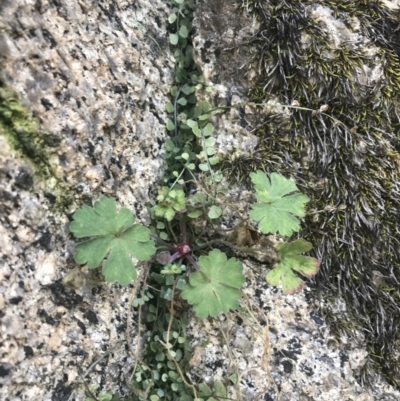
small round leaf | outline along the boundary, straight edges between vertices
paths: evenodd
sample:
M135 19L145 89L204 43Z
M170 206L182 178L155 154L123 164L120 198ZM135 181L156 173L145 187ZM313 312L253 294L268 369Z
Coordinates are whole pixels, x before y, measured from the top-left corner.
M171 25L172 24L176 21L177 17L178 16L174 13L172 14L168 17L168 21Z
M187 105L187 101L186 98L182 97L183 98L178 99L177 103L183 106Z
M220 217L222 213L222 209L220 207L213 205L210 209L208 213L208 215L211 219L215 219Z
M170 34L169 36L169 40L172 45L177 45L179 40L179 36L176 34Z
M189 33L188 28L184 25L182 25L179 30L179 36L181 36L181 37L186 39L188 37Z
M170 113L172 113L174 111L174 107L172 103L170 102L169 101L166 105L166 107L165 107L167 112Z
M167 130L172 131L175 129L175 126L173 122L171 121L173 120L168 119L167 122L166 126Z

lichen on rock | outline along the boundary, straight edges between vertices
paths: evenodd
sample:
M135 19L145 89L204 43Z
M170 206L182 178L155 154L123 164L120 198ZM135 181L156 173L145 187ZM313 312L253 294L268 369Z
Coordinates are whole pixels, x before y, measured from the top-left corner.
M228 21L219 31L226 33L236 20L243 20L245 14L253 29L246 37L240 30L230 44L211 42L214 54L219 53L232 64L230 71L234 70L235 60L243 61L246 55L251 55L236 73L218 83L229 89L231 81L241 82L242 93L247 87L249 103L264 105L243 110L242 116L250 126L250 132L258 138L258 146L235 160L225 161L226 171L236 178L246 177L249 172L261 167L269 172L279 172L294 179L301 189L311 198L302 236L314 244L316 257L323 262L314 286L315 296L321 299L320 307L338 338L353 338L354 329L362 332L369 352L368 361L358 375L365 382L370 384L374 366L379 366L386 378L396 386L400 386L400 331L396 323L400 318L400 288L399 207L400 147L399 137L400 39L396 31L400 18L399 6L395 2L363 1L354 2L338 1L321 2L290 0L245 0L240 4L232 5L222 21ZM220 76L219 70L204 49L202 64L207 65L210 83ZM345 300L345 311L340 312L335 306L338 299ZM214 21L203 15L199 20Z

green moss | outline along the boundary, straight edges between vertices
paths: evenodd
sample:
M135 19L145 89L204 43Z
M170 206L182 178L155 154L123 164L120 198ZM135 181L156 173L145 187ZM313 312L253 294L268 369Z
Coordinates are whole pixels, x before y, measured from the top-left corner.
M56 196L57 201L54 206L62 210L72 203L72 196L65 183L59 181L52 173L48 159L48 148L58 146L60 142L59 138L51 134L43 133L39 128L39 124L30 111L23 106L16 95L0 81L0 135L4 136L17 156L21 157L31 165L36 177L41 181L46 181L48 189Z
M50 177L44 141L39 129L38 124L29 111L22 106L17 97L13 94L11 90L5 87L0 84L0 134L5 136L12 147L17 152L30 160L34 164L36 172L40 171L46 178Z
M276 115L261 116L257 134L260 138L259 148L251 158L237 160L231 164L232 175L240 179L256 168L263 168L268 172L276 171L295 179L301 190L311 198L309 214L301 236L315 244L317 257L322 261L321 269L314 286L315 295L326 301L322 309L335 334L345 333L351 337L355 327L363 331L371 357L360 378L368 383L373 372L371 366L378 366L392 384L400 387L400 268L400 150L398 109L400 101L400 34L397 38L393 33L400 22L400 14L387 10L377 1L320 1L321 6L330 7L336 17L351 27L353 17L359 18L362 33L380 48L376 56L370 57L359 47L345 43L338 49L332 50L329 37L309 15L304 8L317 2L292 0L245 0L244 7L256 16L260 23L259 33L252 37L255 71L263 66L249 94L252 101L261 102L277 97L283 105L298 101L301 106L316 110L326 103L329 107L328 115L300 110L293 111L289 120ZM361 88L354 83L355 72L363 65L373 68L378 64L383 65L388 84L371 88ZM334 312L335 299L340 296L347 302L347 316L337 316ZM307 45L302 44L303 37L308 37ZM381 274L384 280L376 280Z

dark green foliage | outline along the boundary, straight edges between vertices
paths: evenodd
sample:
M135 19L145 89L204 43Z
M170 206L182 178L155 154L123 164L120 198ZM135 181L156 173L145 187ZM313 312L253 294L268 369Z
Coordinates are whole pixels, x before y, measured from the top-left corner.
M192 391L184 384L174 362L169 356L166 348L167 338L167 331L169 326L172 288L175 280L173 276L166 277L156 273L152 273L149 282L149 286L161 288L161 294L149 288L146 306L146 312L143 323L146 331L146 335L142 357L146 364L152 371L153 376L146 366L139 364L132 382L133 387L143 392L154 379L154 382L149 392L147 400L158 399L163 400L193 401ZM185 331L187 324L186 315L175 301L174 312L174 318L172 322L169 340L174 357L179 364L183 372L187 372L191 349ZM139 395L133 395L132 399L137 401L141 399Z
M291 0L247 0L242 5L256 16L261 24L257 35L252 38L255 56L253 62L260 74L250 93L251 100L261 102L277 97L283 105L297 101L301 106L316 110L325 104L329 106L328 116L320 112L293 110L289 118L278 116L260 116L260 128L257 132L261 143L257 153L251 159L234 162L232 175L246 176L249 170L262 167L268 172L275 171L294 178L301 191L310 197L309 212L304 230L299 234L315 245L315 256L323 262L315 284L316 293L331 300L339 295L345 298L349 316L338 324L329 306L324 311L334 331L350 333L354 325L364 331L371 357L380 366L390 382L400 387L400 335L398 323L400 319L400 185L400 144L398 130L400 123L397 111L400 98L400 36L394 29L400 22L400 14L383 8L378 1L320 1L321 5L331 8L335 16L351 26L351 17L356 16L361 21L361 30L380 50L376 58L367 56L353 43L332 50L330 38L306 12L306 7L314 7L316 2ZM354 84L355 69L364 64L372 69L378 63L383 63L388 83L369 88ZM300 43L304 34L310 35L308 45ZM368 381L368 363L361 378ZM323 50L328 50L332 58L327 61ZM383 280L376 280L377 275L383 276Z
M164 183L168 186L174 182L178 176L183 179L187 179L191 176L185 169L193 170L195 166L196 154L200 152L196 139L193 135L190 127L183 123L186 119L195 117L197 99L194 93L199 82L199 73L198 68L194 62L193 57L192 37L188 35L192 28L193 12L193 0L172 0L171 4L173 8L168 20L170 24L174 24L174 33L169 34L170 42L174 47L174 55L176 63L175 78L174 80L176 85L171 90L171 101L166 106L166 111L170 114L170 118L167 122L166 126L170 136L165 145L166 153L166 169L164 177ZM182 171L183 175L179 175Z

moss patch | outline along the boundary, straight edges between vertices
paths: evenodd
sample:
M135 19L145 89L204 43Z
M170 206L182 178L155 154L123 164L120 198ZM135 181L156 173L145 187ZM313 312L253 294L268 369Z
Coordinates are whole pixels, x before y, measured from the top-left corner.
M46 181L57 200L55 206L65 208L71 203L71 197L68 189L65 184L59 181L52 173L48 159L48 148L57 147L60 142L59 138L53 135L42 132L39 128L39 124L30 111L23 106L16 95L0 81L0 135L3 135L17 155L27 161L33 168L36 177L42 181Z
M276 171L295 179L301 190L312 199L304 230L301 235L316 246L316 256L323 262L314 287L316 296L324 300L323 311L335 334L344 333L351 337L353 327L362 330L365 335L371 358L361 373L361 381L370 382L373 366L378 366L391 383L400 388L400 229L400 142L398 132L399 127L400 77L400 36L394 29L400 22L400 14L386 9L377 1L332 1L325 2L286 0L246 0L242 7L257 17L260 24L259 32L250 39L254 50L253 67L259 73L250 92L250 99L259 103L278 98L282 104L290 104L294 101L316 111L293 110L289 118L280 115L260 116L260 128L256 131L261 141L258 150L250 159L236 161L231 165L234 175L245 176L251 170L262 167L268 172ZM331 10L332 16L349 28L354 26L354 16L359 20L361 33L379 50L371 57L367 48L344 40L340 46L332 48L332 39L318 21L311 19L310 8L323 7ZM370 87L357 84L357 75L364 65L365 70L371 72L377 65L382 65L385 82L375 82ZM334 305L338 295L345 300L347 312L338 318ZM330 106L325 115L317 110L324 104Z
M5 136L12 147L17 152L30 160L34 164L36 172L40 171L46 178L50 178L44 140L42 135L40 134L38 124L29 111L22 106L15 94L9 89L0 84L0 134Z

